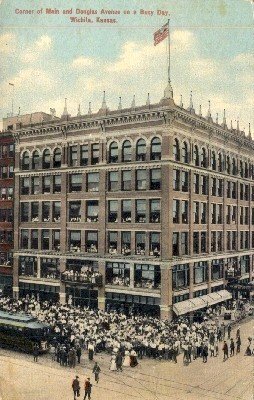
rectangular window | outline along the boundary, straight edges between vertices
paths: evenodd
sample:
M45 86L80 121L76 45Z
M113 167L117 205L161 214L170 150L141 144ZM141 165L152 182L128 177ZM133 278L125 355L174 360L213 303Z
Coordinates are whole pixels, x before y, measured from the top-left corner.
M50 202L42 202L42 221L45 222L49 222L50 220Z
M195 194L199 194L199 174L194 174L193 177L193 190Z
M38 230L36 229L32 229L31 232L31 249L38 249Z
M160 233L155 232L151 232L150 235L150 256L160 257Z
M77 166L78 164L78 146L76 145L72 145L74 146L70 146L70 166Z
M110 173L109 171L108 178L108 190L111 191L117 191L118 189L118 172L116 171L111 171Z
M174 169L173 172L173 190L178 191L180 190L180 171Z
M106 284L121 286L129 286L130 282L130 265L125 263L107 262L106 265Z
M173 256L179 256L179 232L173 232L172 241L172 252Z
M181 221L183 224L187 224L188 223L189 215L189 204L187 200L182 200L181 203L181 207L182 221Z
M232 199L236 199L237 197L237 186L236 182L232 182Z
M118 232L108 232L108 253L111 254L117 254L117 250L118 236Z
M145 255L146 246L145 245L145 239L146 235L145 232L137 232L136 231L135 236L136 252L134 252L138 255Z
M32 179L32 194L39 194L40 178L38 177L34 177L30 178ZM29 179L28 177L27 179Z
M95 172L96 173L88 173L87 176L87 191L90 192L98 192L99 190L99 173Z
M108 222L118 222L118 201L116 200L109 200L108 203Z
M42 179L42 192L43 194L48 193L50 193L50 191L51 177L49 176L43 176Z
M161 204L159 199L154 199L150 200L150 222L155 223L159 223L161 219Z
M70 192L80 192L82 189L82 175L80 174L71 174L69 177L69 188Z
M29 230L25 229L22 229L21 232L21 242L20 244L22 249L28 249L29 235Z
M21 222L28 222L29 220L29 203L27 202L22 202L20 206L21 211L20 216L20 218Z
M80 252L81 248L81 231L76 230L78 231L71 230L70 232L69 230L69 250L72 252Z
M201 188L201 194L206 195L207 195L207 190L208 186L207 183L208 181L207 176L203 175L202 174L200 178L201 180L200 184Z
M199 224L199 202L195 202L194 201L193 206L194 222L195 224Z
M222 179L218 179L217 194L217 196L222 197L223 195L223 181Z
M41 241L41 246L42 250L49 250L49 232L51 231L47 230L44 230L43 228L42 232Z
M207 203L202 202L200 203L201 207L201 224L206 224L207 222Z
M60 193L61 191L61 175L54 175L53 178L53 193Z
M206 282L208 278L208 269L207 262L196 262L198 263L194 263L194 283L197 284L204 282Z
M121 216L122 222L131 222L131 200L123 200L122 203L122 218Z
M217 251L219 252L223 251L223 233L222 231L218 231L217 234Z
M181 175L182 179L182 192L188 192L189 190L189 173L186 171L182 171Z
M56 251L60 251L60 230L52 230L52 249Z
M161 170L159 169L154 169L150 170L150 189L153 190L160 190L161 188Z
M121 237L121 250L122 254L126 255L130 255L131 253L131 232L122 232Z
M146 200L136 200L136 213L135 222L140 223L145 223L146 221Z
M145 170L137 170L136 173L136 190L146 190L147 176L147 171Z
M98 232L96 231L86 231L86 252L93 253L97 253L98 251Z
M180 217L179 213L180 207L180 200L174 199L173 202L173 223L179 223L180 221Z
M53 214L52 218L53 216L53 221L56 222L60 222L61 216L61 202L59 201L55 202L53 202Z
M129 170L125 171L122 171L122 190L125 191L130 191L131 189L131 171Z
M31 221L34 222L39 222L39 202L32 202L31 205Z
M14 167L15 166L11 165L9 167L9 178L13 178L14 174Z
M211 252L216 252L216 246L217 242L216 241L216 231L212 231L211 234Z
M94 143L93 145L92 143L91 150L92 150L91 161L92 165L98 164L99 162L99 143Z
M198 254L199 254L199 232L193 232L193 253Z
M217 204L217 224L221 224L223 223L222 214L223 208L222 204Z
M173 289L178 289L186 287L190 286L189 285L189 264L183 264L179 265L175 265L172 267L172 271Z
M86 202L86 221L89 222L98 222L98 216L99 208L99 204L97 200L91 200Z
M80 146L80 163L82 166L86 166L88 163L88 144L85 144Z
M80 222L81 220L81 201L70 201L69 204L69 222Z
M156 289L160 287L161 281L161 276L160 267L158 266L142 264L135 264L134 269L134 286L139 288L152 289Z
M181 232L181 255L188 255L189 253L189 245L188 241L189 237L188 232Z
M207 251L207 233L205 232L201 232L201 253L206 253Z

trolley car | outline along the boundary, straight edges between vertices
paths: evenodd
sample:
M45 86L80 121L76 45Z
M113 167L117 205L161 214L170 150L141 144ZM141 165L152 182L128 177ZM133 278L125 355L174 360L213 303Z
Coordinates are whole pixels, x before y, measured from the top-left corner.
M35 346L37 345L40 353L47 352L48 348L48 341L50 337L50 326L46 324L40 322L34 317L30 315L22 314L17 314L0 311L0 347L9 348L14 350L21 351L28 353L32 353Z

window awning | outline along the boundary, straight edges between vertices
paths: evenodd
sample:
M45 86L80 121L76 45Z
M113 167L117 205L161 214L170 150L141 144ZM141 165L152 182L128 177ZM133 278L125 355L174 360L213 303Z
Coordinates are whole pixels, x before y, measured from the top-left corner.
M220 291L212 293L195 298L187 300L177 303L173 305L173 310L177 316L181 315L201 309L228 300L232 298L232 294L226 290L220 290Z

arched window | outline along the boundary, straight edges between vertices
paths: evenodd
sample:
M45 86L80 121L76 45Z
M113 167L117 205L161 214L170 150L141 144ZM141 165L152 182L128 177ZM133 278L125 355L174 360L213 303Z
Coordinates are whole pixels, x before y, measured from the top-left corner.
M61 150L60 148L56 148L54 151L53 160L53 166L54 168L58 168L61 167L61 163L62 155Z
M201 153L201 159L200 166L206 168L207 166L207 153L205 148L202 148Z
M137 141L136 148L136 160L139 161L145 161L146 155L146 143L144 139L140 139Z
M179 143L178 139L175 139L174 141L173 148L173 152L174 160L176 161L180 161L180 150Z
M160 160L161 158L161 140L157 137L156 137L152 139L151 144L151 160Z
M22 170L29 170L30 166L30 164L29 153L26 151L25 151L22 156L22 167L21 165Z
M230 158L228 155L226 158L226 171L229 175L231 172L231 163Z
M132 156L132 152L131 143L129 140L127 140L123 143L122 152L122 161L127 162L131 161Z
M117 142L113 142L110 144L109 151L109 163L114 163L118 162L118 146Z
M212 151L211 156L211 164L212 170L216 170L216 155L215 151Z
M186 142L183 142L182 147L182 153L181 158L182 156L182 162L184 163L188 163L189 161L188 150L188 146Z
M241 177L245 176L244 175L243 167L243 163L244 162L240 161L239 166L239 172Z
M38 169L39 167L39 153L36 149L33 153L32 158L32 169Z
M232 161L232 173L233 175L237 175L237 167L235 158L233 158Z
M51 150L48 149L44 150L43 154L42 165L43 168L50 168L50 151Z
M197 145L194 146L194 151L193 158L194 164L195 166L199 166L199 150Z
M222 159L223 161L222 156L222 155L220 152L218 155L218 171L221 172L223 171L223 163Z

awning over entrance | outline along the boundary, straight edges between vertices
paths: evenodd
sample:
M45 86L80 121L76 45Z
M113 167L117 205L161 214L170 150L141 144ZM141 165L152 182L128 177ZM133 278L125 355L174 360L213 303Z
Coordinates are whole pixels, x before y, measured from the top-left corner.
M182 315L191 312L196 311L205 307L208 307L215 304L228 300L232 298L232 294L226 290L220 290L220 291L212 293L195 298L187 300L177 303L173 305L173 310L177 316Z

